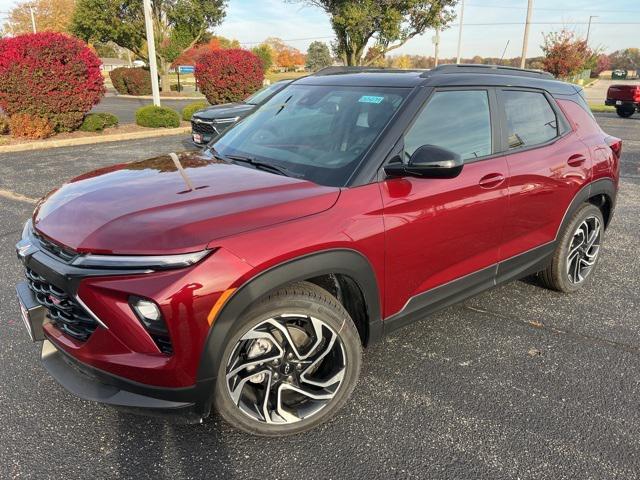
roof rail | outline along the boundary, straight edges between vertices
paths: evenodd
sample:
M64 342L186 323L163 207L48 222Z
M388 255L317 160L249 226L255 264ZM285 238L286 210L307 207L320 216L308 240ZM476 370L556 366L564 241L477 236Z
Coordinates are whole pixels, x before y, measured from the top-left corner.
M359 73L367 72L374 73L395 73L418 72L423 72L423 69L411 69L413 70L390 68L371 67L363 66L331 66L321 69L312 75L319 76L340 74Z
M506 75L555 79L550 73L538 70L524 69L507 66L494 65L476 64L443 64L424 73L421 77L426 77L435 74L466 73L480 73Z

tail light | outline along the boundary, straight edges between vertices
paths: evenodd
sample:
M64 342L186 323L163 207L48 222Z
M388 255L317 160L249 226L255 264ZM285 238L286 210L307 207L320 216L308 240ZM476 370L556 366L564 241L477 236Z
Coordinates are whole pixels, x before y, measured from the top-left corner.
M616 137L611 136L607 136L605 140L608 145L614 154L617 160L619 160L622 152L622 140Z
M636 86L634 92L634 97L633 95L634 101L635 102L640 102L640 86Z

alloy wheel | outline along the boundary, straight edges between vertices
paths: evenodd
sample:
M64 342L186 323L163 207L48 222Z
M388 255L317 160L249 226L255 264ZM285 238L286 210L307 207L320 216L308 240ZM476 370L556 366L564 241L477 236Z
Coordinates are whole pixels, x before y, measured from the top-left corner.
M573 235L566 262L566 271L569 281L573 284L580 284L585 280L592 270L596 262L600 248L601 240L601 222L596 216L589 216L580 224Z
M345 375L346 357L343 344L336 332L324 322L314 317L297 314L282 314L263 321L244 334L233 348L226 370L226 386L232 401L242 412L258 422L270 424L286 424L298 422L316 414L329 404L339 390Z

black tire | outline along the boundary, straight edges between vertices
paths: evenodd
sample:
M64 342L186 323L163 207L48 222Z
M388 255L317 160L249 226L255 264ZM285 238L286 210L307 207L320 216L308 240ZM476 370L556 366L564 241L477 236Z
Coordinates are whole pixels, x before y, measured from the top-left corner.
M619 116L623 118L627 118L632 116L635 112L635 107L631 106L620 106L615 108L618 115Z
M337 299L318 286L308 282L299 282L282 288L268 295L251 307L238 321L234 331L225 349L218 373L214 398L215 408L225 421L237 428L255 435L276 437L294 434L309 430L330 419L349 399L358 380L362 361L362 344L357 330L350 316ZM247 340L242 340L250 332L261 329L265 322L285 314L289 316L296 315L312 317L324 323L323 331L335 334L334 349L340 347L340 358L344 360L340 367L342 378L333 396L320 410L305 418L291 423L275 424L253 418L239 407L232 398L230 382L227 378L227 372L231 375L232 367L230 363L233 354L236 358L242 358L245 365L251 356L237 357L237 349L247 348ZM263 362L259 367L275 370L285 367L286 360L283 355L280 367L271 367L272 362ZM276 374L270 373L265 384L271 387L273 378ZM286 374L280 374L280 384L284 383ZM253 393L251 381L245 384L250 386L249 394ZM324 361L332 356L327 354ZM273 391L266 387L263 391ZM272 393L269 400L275 399ZM295 377L297 381L303 374ZM256 405L265 403L255 401ZM322 348L328 343L323 341Z
M553 254L551 264L543 271L539 275L542 284L547 288L561 292L568 293L572 293L583 287L591 278L599 257L599 248L595 255L594 264L589 269L583 280L578 282L572 281L570 277L569 268L567 264L569 252L578 229L585 221L592 222L588 219L597 219L600 226L598 245L601 245L604 237L604 222L602 214L599 208L589 203L585 203L576 211L567 225L558 235L556 248Z

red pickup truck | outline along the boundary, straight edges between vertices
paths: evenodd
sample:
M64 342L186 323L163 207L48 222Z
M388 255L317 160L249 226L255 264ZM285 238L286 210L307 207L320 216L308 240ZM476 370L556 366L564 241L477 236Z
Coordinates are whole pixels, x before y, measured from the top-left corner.
M625 118L629 117L638 110L640 110L640 85L636 84L617 84L609 86L607 93L607 97L604 104L608 105L615 106L617 114L621 117Z

